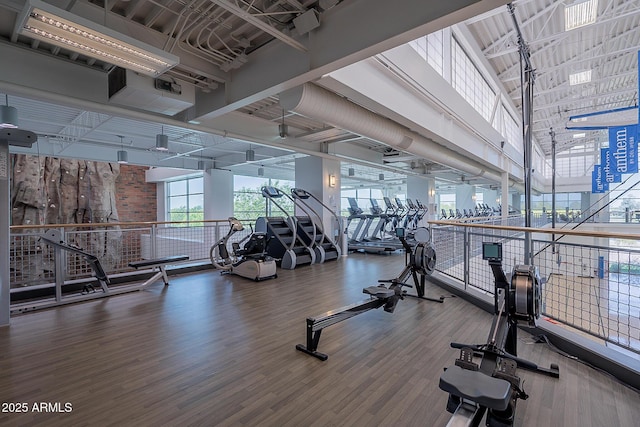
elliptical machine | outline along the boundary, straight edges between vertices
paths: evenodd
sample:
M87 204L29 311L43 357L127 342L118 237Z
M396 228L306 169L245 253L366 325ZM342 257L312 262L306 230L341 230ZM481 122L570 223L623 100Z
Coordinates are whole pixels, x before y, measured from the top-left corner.
M557 364L551 364L549 369L543 368L529 361L517 357L517 326L519 321L523 322L529 327L534 327L540 314L541 298L541 287L539 274L535 267L527 265L516 265L509 282L502 268L502 245L498 243L483 243L483 259L488 261L495 279L494 306L495 313L491 329L486 344L478 345L451 343L451 347L460 349L460 355L454 366L448 367L440 377L439 387L449 393L446 411L453 413L447 426L478 426L486 413L486 426L501 427L513 426L517 399L527 399L528 395L523 391L521 379L517 374L517 367L558 378L559 370ZM474 356L481 357L480 364L474 362Z
M232 235L240 231L244 230L242 223L233 216L228 219L230 228L228 233L211 247L210 252L210 258L213 265L223 273L232 273L250 279L257 281L265 280L277 277L275 260L266 254L266 249L267 237L266 233L261 233L255 232L245 237L238 242L232 242L232 253L228 252L227 244Z

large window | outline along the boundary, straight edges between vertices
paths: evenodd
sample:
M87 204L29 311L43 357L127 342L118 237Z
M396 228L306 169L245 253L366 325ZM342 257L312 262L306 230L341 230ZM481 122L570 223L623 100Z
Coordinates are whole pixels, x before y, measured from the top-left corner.
M556 193L556 211L562 219L565 215L574 216L580 212L581 208L581 193ZM552 212L552 194L541 194L537 196L533 195L531 197L531 205L532 213L537 214L541 214L544 212ZM524 206L524 195L521 199L522 206Z
M594 157L591 153L586 155L579 154L568 157L556 157L556 177L583 177L589 175L590 179L590 172L593 168L594 162ZM551 177L551 172L548 176Z
M493 121L492 126L503 136L505 141L520 151L523 149L523 136L518 124L506 108L502 102L500 104L496 111Z
M243 176L238 175L234 177L234 216L244 222L253 222L257 217L268 216L284 216L285 214L273 203L268 203L261 193L262 186L272 186L277 188L286 194L290 194L290 190L294 185L294 181L276 180L272 180L267 178ZM289 215L294 215L293 203L287 197L282 197L276 200L276 203L284 208Z
M365 188L361 189L356 189L342 190L341 195L341 215L348 217L350 214L348 210L349 204L348 198L354 198L358 205L358 207L364 211L364 213L370 213L372 204L370 199L375 199L380 207L384 210L385 206L383 200L384 195L382 189L374 189Z
M457 92L461 94L468 103L489 122L491 119L495 97L495 93L477 68L457 41L453 38L452 43L452 85Z
M437 196L440 209L445 211L446 216L449 216L451 214L450 210L455 214L456 206L456 197L455 193L441 193Z
M167 214L166 216L168 221L200 221L204 219L204 203L203 180L203 176L196 176L168 182L166 186L167 192Z
M439 74L443 77L444 51L444 30L441 30L410 42L409 45Z

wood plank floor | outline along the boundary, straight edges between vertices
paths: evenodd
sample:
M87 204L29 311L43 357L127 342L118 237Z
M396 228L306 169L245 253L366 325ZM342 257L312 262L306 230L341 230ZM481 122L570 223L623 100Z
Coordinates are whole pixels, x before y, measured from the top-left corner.
M212 271L172 277L171 286L153 285L148 290L14 317L9 328L0 328L0 402L28 403L27 414L0 412L0 425L7 426L178 426L444 426L450 417L445 410L447 395L437 387L441 369L452 364L458 352L448 346L450 341L481 343L487 336L492 316L458 298L448 298L441 304L413 299L402 300L393 315L377 309L325 329L318 349L330 355L325 363L294 350L297 343L305 343L305 317L365 299L361 288L376 284L377 278L391 278L402 270L404 258L401 254L387 256L355 254L343 260L289 271L280 270L278 279L258 283ZM556 354L543 344L532 344L530 335L520 332L519 355L545 366L556 362L561 368L560 380L520 371L530 399L518 403L517 426L637 426L640 418L640 396L601 373ZM32 411L34 402L71 403L71 412L40 413ZM447 295L442 289L430 285L427 292L431 296Z

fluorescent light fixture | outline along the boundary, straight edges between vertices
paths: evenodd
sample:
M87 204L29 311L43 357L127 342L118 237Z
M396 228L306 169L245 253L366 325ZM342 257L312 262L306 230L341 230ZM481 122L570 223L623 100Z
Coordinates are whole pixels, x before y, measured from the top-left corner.
M575 73L569 75L569 83L571 86L576 85L587 83L591 81L591 78L592 70L587 70Z
M598 2L597 0L581 0L565 6L565 31L569 31L580 27L594 23L596 19Z
M5 128L17 128L18 118L18 113L16 107L4 106L0 106L0 129Z
M575 139L582 138L586 137L586 133L575 133L574 135L573 133L573 138Z
M16 23L16 32L29 37L97 59L150 76L157 76L176 66L180 62L178 57L162 50L146 44L88 20L38 0L28 0Z

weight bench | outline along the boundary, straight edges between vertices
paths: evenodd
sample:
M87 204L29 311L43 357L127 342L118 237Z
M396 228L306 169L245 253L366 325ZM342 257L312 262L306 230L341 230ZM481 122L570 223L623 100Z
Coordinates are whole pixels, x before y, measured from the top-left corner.
M169 283L165 268L166 265L178 262L189 260L189 256L185 255L175 256L131 262L128 265L133 268L137 269L147 267L152 267L154 271L158 270L155 274L142 284L140 289L144 289L149 285L162 278L165 285L169 285Z

